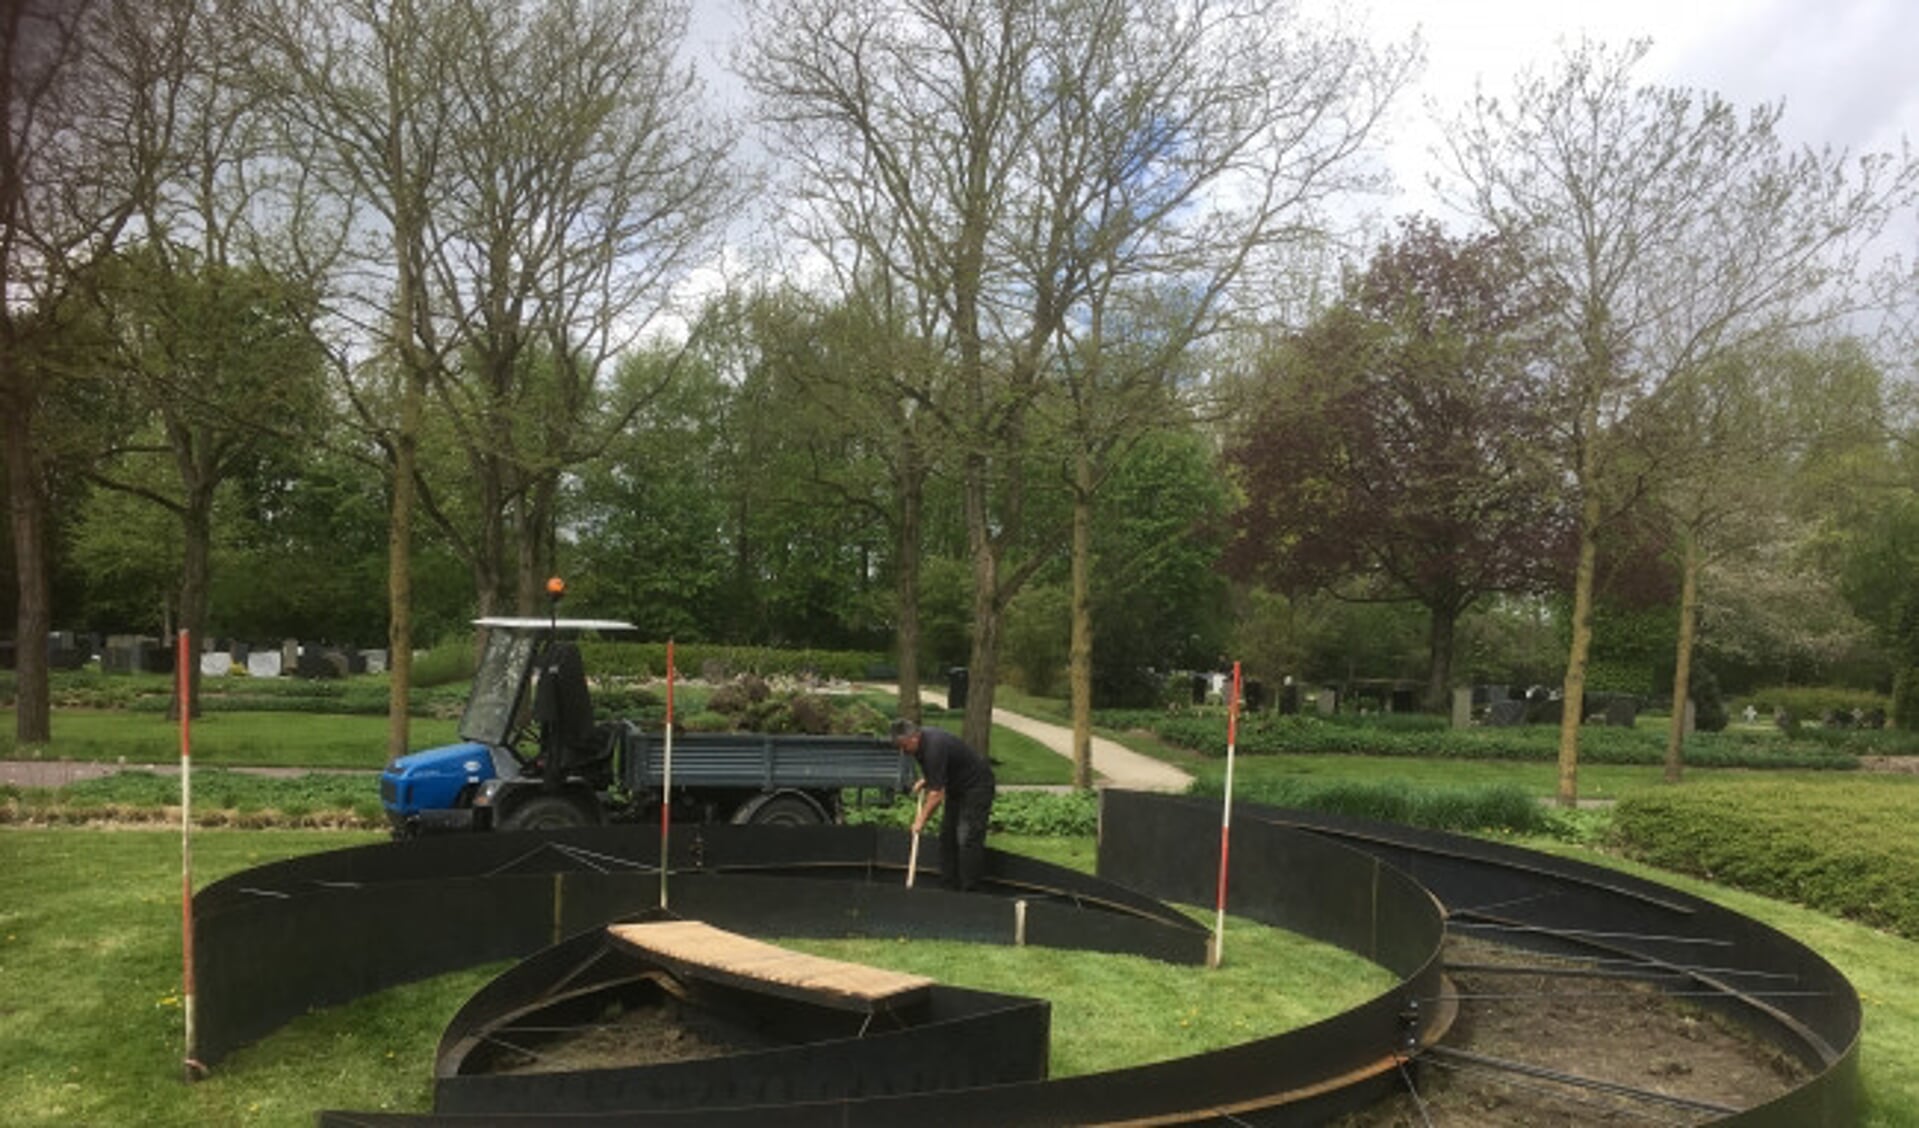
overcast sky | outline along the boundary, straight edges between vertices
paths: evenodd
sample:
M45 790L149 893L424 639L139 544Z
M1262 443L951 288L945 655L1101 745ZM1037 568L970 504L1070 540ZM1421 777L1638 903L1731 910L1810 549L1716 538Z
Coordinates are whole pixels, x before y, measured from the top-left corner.
M1651 38L1654 47L1640 73L1647 81L1714 90L1739 106L1785 100L1784 131L1795 142L1848 148L1856 152L1897 149L1903 137L1919 138L1919 6L1915 0L1597 0L1573 5L1533 0L1353 0L1376 40L1401 40L1418 28L1425 41L1427 63L1416 96L1399 108L1388 157L1409 203L1430 199L1422 186L1433 165L1427 155L1436 137L1425 103L1432 101L1449 114L1466 105L1479 81L1493 94L1506 95L1521 67L1548 69L1564 44L1586 35L1615 44L1637 36Z
M1782 128L1789 142L1865 151L1896 151L1907 137L1919 143L1919 0L1591 0L1557 4L1551 0L1346 0L1349 12L1376 43L1403 42L1417 30L1423 39L1426 64L1415 86L1397 103L1380 153L1398 186L1395 196L1355 204L1348 216L1424 212L1458 224L1428 185L1441 168L1433 151L1441 135L1433 115L1454 116L1467 107L1477 84L1504 98L1522 67L1549 72L1565 46L1587 36L1616 45L1637 36L1651 39L1654 47L1638 73L1645 82L1714 90L1741 108L1781 100L1787 104ZM727 71L728 54L739 29L738 0L694 0L687 45L718 104L734 115L749 110L739 80ZM1919 215L1909 214L1896 221L1882 242L1886 252L1911 254L1919 247ZM1308 14L1329 8L1328 0L1296 0ZM693 288L703 292L716 282L704 272ZM753 223L742 214L741 235ZM748 156L763 156L749 141Z

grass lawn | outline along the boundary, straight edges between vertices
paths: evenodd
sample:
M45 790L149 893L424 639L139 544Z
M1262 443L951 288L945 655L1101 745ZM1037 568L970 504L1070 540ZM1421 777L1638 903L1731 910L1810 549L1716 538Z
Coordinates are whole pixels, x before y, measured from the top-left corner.
M213 766L265 766L381 770L386 760L387 718L383 716L273 712L209 712L191 722L192 753L195 763ZM178 726L161 715L128 711L62 709L53 713L53 741L31 758L59 760L146 763L176 763L180 755ZM416 717L410 720L410 745L417 750L456 741L457 722ZM0 758L14 758L13 711L0 712Z
M1452 787L1512 784L1544 798L1557 792L1557 764L1502 760L1433 759L1320 754L1300 755L1279 754L1236 757L1235 780L1252 782L1263 779L1296 778L1331 781L1400 781L1416 787ZM1614 799L1630 791L1663 785L1662 767L1648 765L1581 764L1578 775L1580 799ZM1815 785L1859 778L1857 773L1696 768L1687 770L1688 779L1796 781ZM1182 764L1199 779L1222 781L1226 766L1222 758Z
M424 1109L428 1102L432 1051L446 1019L496 968L465 971L311 1014L231 1058L199 1085L180 1083L178 840L170 831L0 830L0 1063L0 1101L10 1124L305 1125L316 1108ZM1227 967L1216 974L1118 957L974 949L967 945L865 942L839 952L993 989L1041 993L1055 1001L1055 1061L1058 1072L1098 1070L1228 1043L1295 1024L1376 989L1377 970L1254 924L1230 932ZM1872 1128L1919 1124L1919 1023L1918 944L1779 903L1653 872L1649 874L1775 924L1817 948L1852 977L1866 1003L1864 1065ZM360 832L205 832L195 839L196 877L201 884L238 869L305 852L379 841ZM1084 868L1092 867L1093 840L994 837L993 845ZM1646 873L1590 852L1542 842L1538 846Z

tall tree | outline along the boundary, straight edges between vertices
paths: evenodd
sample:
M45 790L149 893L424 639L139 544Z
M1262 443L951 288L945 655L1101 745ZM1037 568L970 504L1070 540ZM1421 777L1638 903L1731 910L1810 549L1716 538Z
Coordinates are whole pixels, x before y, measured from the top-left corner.
M335 362L345 392L384 457L391 483L388 539L389 759L408 752L412 649L412 567L420 437L427 398L448 350L432 300L430 215L445 181L443 161L454 123L453 76L469 43L461 6L444 0L251 0L236 12L256 48L248 78L279 118L285 159L310 173L336 203L338 227L305 227L319 242L301 255L318 263L340 263L331 314L353 333Z
M1769 104L1743 114L1713 93L1638 85L1633 72L1650 47L1639 40L1617 49L1588 42L1571 47L1552 73L1522 75L1509 101L1483 95L1446 131L1464 205L1497 230L1527 242L1541 275L1564 295L1558 315L1568 348L1559 368L1565 398L1558 449L1573 492L1579 548L1563 697L1574 704L1583 698L1591 639L1595 546L1602 528L1646 492L1660 455L1634 441L1647 428L1642 409L1672 381L1787 324L1820 321L1841 309L1860 249L1912 193L1916 175L1912 160L1789 148L1776 131L1783 107ZM1576 804L1580 709L1568 707L1560 732L1558 801Z
M605 365L655 323L683 275L703 261L740 190L728 158L731 129L701 112L698 80L677 55L686 30L687 6L667 0L568 0L535 6L491 0L463 5L457 65L446 74L453 111L444 145L444 181L425 212L432 305L454 354L433 385L435 401L467 461L460 484L478 495L467 510L428 507L445 536L470 561L482 615L508 596L529 613L552 566L551 551L561 475L598 454L659 387L607 381Z
M215 500L223 485L257 464L270 440L297 441L300 423L320 416L323 369L319 347L309 330L310 306L302 290L260 269L204 261L188 249L154 241L115 258L98 289L111 343L98 361L152 420L151 425L121 437L91 471L91 480L159 506L180 522L182 555L178 583L178 624L196 643L207 638L213 562ZM185 669L192 707L199 701L196 662Z
M1118 276L1210 272L1208 254L1249 259L1311 225L1311 205L1342 182L1352 156L1406 70L1397 55L1379 63L1356 38L1305 32L1287 4L1255 0L1072 0L1056 4L806 0L751 5L752 47L746 70L804 187L794 202L794 220L846 278L877 271L897 289L915 334L936 345L943 360L924 385L892 377L896 393L930 416L961 472L973 577L973 630L965 737L978 748L988 744L1003 610L1051 553L1031 550L1025 510L1035 401L1048 393L1059 329L1083 303L1098 263Z
M1548 433L1551 405L1538 372L1551 341L1547 318L1556 294L1536 282L1516 240L1495 235L1454 239L1431 220L1409 220L1348 284L1341 302L1289 342L1273 360L1257 402L1228 452L1245 496L1228 565L1244 579L1260 579L1291 595L1317 590L1360 601L1412 601L1429 616L1426 706L1441 709L1449 693L1457 624L1464 612L1489 595L1545 591L1558 579L1566 524L1546 462L1535 453Z
M120 49L141 42L145 6L104 0L12 0L0 9L0 104L5 110L5 133L0 145L0 369L0 446L4 451L18 595L15 626L17 671L16 739L22 744L45 744L52 732L44 639L51 628L48 479L52 471L48 434L41 429L43 410L63 372L64 339L84 312L83 294L90 265L111 252L134 214L140 185L126 175L129 144L150 140L137 132L135 110L151 98L164 98L172 82L171 62Z

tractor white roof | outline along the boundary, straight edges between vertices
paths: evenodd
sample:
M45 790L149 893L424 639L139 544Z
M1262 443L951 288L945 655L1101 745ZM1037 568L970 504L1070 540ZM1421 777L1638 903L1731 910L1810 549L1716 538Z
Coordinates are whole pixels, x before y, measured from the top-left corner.
M473 625L489 629L532 632L554 630L560 633L608 632L637 632L638 628L631 623L615 620L583 619L553 619L534 617L488 617L473 620Z

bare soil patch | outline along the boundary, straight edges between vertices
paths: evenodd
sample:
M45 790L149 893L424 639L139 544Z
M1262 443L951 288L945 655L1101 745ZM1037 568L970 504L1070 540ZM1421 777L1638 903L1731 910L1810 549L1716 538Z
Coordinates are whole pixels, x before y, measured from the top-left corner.
M772 1044L745 1027L697 1006L685 1005L671 993L657 992L642 1000L631 997L609 1002L594 1022L578 1025L556 1035L532 1029L526 1038L509 1026L496 1040L518 1047L517 1051L504 1049L490 1060L486 1072L505 1074L534 1074L620 1068L720 1057L769 1048Z
M1461 998L1459 1015L1443 1047L1694 1102L1741 1110L1771 1099L1805 1080L1805 1068L1728 1021L1638 981L1577 975L1464 971L1449 975ZM1702 1124L1726 1115L1702 1108L1613 1093L1431 1055L1413 1071L1419 1098L1402 1094L1339 1122L1342 1128L1423 1128L1427 1125L1484 1128L1574 1128L1585 1125ZM1449 964L1496 964L1574 969L1576 964L1479 941L1454 939L1446 947Z

